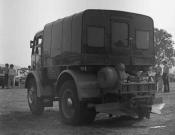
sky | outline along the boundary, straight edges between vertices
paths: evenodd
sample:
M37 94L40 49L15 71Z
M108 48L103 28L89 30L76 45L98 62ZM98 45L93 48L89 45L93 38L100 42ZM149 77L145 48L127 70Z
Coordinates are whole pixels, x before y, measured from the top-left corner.
M37 31L42 30L45 24L63 17L68 16L86 9L106 9L119 10L138 13L147 15L153 18L155 27L159 28L164 29L173 36L173 40L175 41L175 0L0 0L0 64L8 63L17 65L22 66L26 66L30 65L31 51L29 47L30 40L32 40L34 35Z

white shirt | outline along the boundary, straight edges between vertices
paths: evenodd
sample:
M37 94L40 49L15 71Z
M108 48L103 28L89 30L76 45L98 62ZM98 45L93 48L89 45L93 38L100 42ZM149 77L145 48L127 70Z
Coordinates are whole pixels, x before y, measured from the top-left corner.
M15 76L16 74L16 70L11 68L9 68L9 76Z

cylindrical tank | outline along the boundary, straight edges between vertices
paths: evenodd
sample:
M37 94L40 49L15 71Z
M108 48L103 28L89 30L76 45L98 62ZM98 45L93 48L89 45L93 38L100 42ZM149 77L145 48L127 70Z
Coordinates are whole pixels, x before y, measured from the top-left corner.
M119 81L119 77L115 69L116 68L110 67L106 67L102 68L99 72L98 70L97 77L98 83L100 87L101 88L105 88L103 89L108 88L114 88L117 84Z

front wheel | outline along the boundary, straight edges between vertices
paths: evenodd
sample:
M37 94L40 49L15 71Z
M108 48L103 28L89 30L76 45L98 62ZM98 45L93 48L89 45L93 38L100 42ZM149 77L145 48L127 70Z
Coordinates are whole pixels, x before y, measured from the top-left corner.
M86 105L81 103L78 98L75 84L74 83L72 80L68 80L63 83L60 90L60 95L61 99L59 105L61 120L65 123L76 125L82 124L86 124L92 122L94 119L96 115L96 113L95 109L90 109L86 107Z
M30 79L29 82L27 90L27 94L28 104L30 109L32 113L32 114L36 115L40 115L42 114L44 110L44 105L43 107L42 100L38 97L37 96L37 88L36 83L34 79Z

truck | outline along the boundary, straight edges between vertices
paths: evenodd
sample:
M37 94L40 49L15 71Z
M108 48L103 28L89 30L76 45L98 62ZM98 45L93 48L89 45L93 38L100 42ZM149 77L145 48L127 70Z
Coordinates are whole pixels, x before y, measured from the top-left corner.
M21 83L23 85L25 82L25 80L29 70L28 68L19 68L18 70L17 68L17 73L15 77L15 86L17 86L21 87Z
M59 105L59 114L62 122L70 124L75 124L89 123L93 122L98 113L106 113L110 115L130 115L141 119L150 117L152 106L154 102L156 91L155 81L151 79L148 73L150 66L154 65L155 60L154 41L154 27L153 20L149 16L133 13L121 11L109 10L89 9L84 11L52 22L45 25L43 30L36 33L34 37L30 42L31 54L31 70L26 77L25 86L27 89L27 93L28 103L32 114L39 115L43 113L45 107L52 107L54 101L58 101ZM125 65L126 73L135 77L135 79L122 81L117 65L121 64Z

